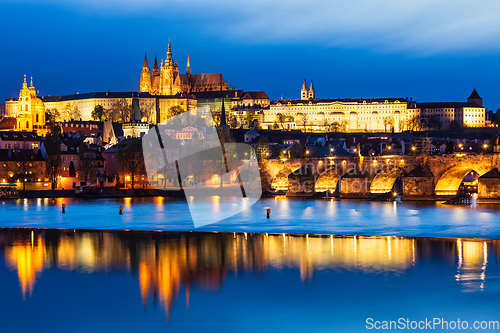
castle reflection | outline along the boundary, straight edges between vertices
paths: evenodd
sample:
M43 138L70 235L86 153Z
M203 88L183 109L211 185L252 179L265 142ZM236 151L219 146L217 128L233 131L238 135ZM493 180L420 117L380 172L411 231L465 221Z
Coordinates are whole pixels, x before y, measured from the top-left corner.
M313 280L315 272L322 270L346 270L354 272L376 274L401 274L429 258L443 260L457 267L456 280L468 291L485 290L489 251L498 257L500 246L499 240L467 240L388 237L376 237L319 235L203 233L105 231L32 230L18 229L2 229L0 233L0 249L4 252L6 263L10 270L17 273L21 292L24 298L32 294L36 281L43 278L43 269L53 268L89 273L100 271L122 270L138 277L138 288L145 308L150 301L161 303L168 316L179 293L184 289L187 307L189 307L190 290L193 286L206 290L219 290L228 274L259 272L289 268L297 271L297 278L303 281Z

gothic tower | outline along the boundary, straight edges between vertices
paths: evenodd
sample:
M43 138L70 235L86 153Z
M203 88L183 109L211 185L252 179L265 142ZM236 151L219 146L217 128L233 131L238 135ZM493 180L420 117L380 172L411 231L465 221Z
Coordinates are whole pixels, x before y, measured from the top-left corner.
M141 75L140 84L140 92L150 92L151 90L151 79L150 70L147 61L147 55L145 51L145 56Z
M303 85L301 89L301 100L307 100L309 97L309 93L306 82L306 79L304 79L304 81Z
M315 93L312 80L311 81L311 82L308 94L308 98L310 99L314 99L315 97Z
M191 74L190 61L189 56L189 52L188 55L187 60L186 75L188 75L188 78Z
M171 48L170 37L169 39L168 50L167 55L167 59L165 60L165 64L161 67L160 78L160 93L163 95L173 95L176 93L174 85L174 81L178 73L178 69L177 64L173 61Z
M474 89L470 96L468 97L467 102L470 103L476 104L478 106L482 107L482 99L478 94L475 88Z
M151 80L151 93L154 94L158 94L158 93L160 89L160 75L159 68L157 62L157 57L155 53L155 58L153 70Z

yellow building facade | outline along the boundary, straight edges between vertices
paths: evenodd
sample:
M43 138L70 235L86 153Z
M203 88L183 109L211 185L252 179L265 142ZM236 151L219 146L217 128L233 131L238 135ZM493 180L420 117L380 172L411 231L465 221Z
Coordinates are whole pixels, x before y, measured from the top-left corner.
M159 98L158 123L162 123L168 119L170 115L170 110L174 107L180 107L184 111L189 111L197 109L197 100L194 96L190 95L185 96L164 96Z
M345 132L401 132L407 130L420 130L425 121L432 118L440 123L441 127L436 129L450 129L455 127L484 127L486 110L482 105L482 100L475 89L468 98L466 102L453 102L419 103L406 98L340 99L315 99L313 85L309 90L304 82L301 92L301 99L289 100L278 100L271 104L269 108L263 110L264 115L262 125L262 129L270 128L286 130L299 129L314 132L340 131ZM416 120L421 125L415 126ZM312 90L314 94L309 94Z
M48 131L48 127L45 124L45 107L43 101L36 96L36 91L33 85L33 79L31 78L30 87L27 86L26 75L24 75L24 81L17 100L14 99L6 101L6 116L16 118L16 126L15 130L22 131L36 131L38 135L45 136Z
M315 100L280 100L273 103L268 110L264 110L264 120L261 128L266 128L303 129L318 132L331 130L332 126L336 126L340 130L349 132L380 131L387 131L402 132L406 120L409 101L403 98L389 98L387 99L363 99ZM284 121L281 125L279 113L285 117Z

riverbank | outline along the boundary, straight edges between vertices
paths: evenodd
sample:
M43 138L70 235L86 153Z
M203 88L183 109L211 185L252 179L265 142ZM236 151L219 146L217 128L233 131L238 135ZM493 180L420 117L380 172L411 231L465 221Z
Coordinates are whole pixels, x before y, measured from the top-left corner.
M33 190L19 191L19 197L31 199L40 198L115 198L138 197L162 197L185 198L185 192L181 189L136 189L104 188L97 188L84 192L86 193L75 193L75 189L67 190L58 189L56 190ZM216 190L216 195L221 195L234 196L234 186L229 187L218 188L214 189L210 188L193 188L190 190L196 190L196 196L214 196L214 190Z

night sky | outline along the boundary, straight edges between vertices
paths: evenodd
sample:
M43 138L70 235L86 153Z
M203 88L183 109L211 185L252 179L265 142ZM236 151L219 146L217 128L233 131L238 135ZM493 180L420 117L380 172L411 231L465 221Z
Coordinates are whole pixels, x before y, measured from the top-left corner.
M317 98L413 97L416 101L465 101L474 87L483 98L483 105L488 109L500 109L500 97L497 92L500 87L500 3L491 1L436 0L402 1L398 0L306 1L250 1L237 3L226 0L178 0L170 1L148 0L76 0L69 3L62 1L0 1L0 33L2 44L0 55L0 100L18 95L24 75L33 76L35 87L41 96L103 91L137 91L145 50L152 69L155 52L159 61L166 56L168 38L171 37L173 56L178 62L180 71L185 72L187 53L190 54L192 73L221 72L231 87L247 90L265 90L271 99L299 98L302 81L313 79Z

